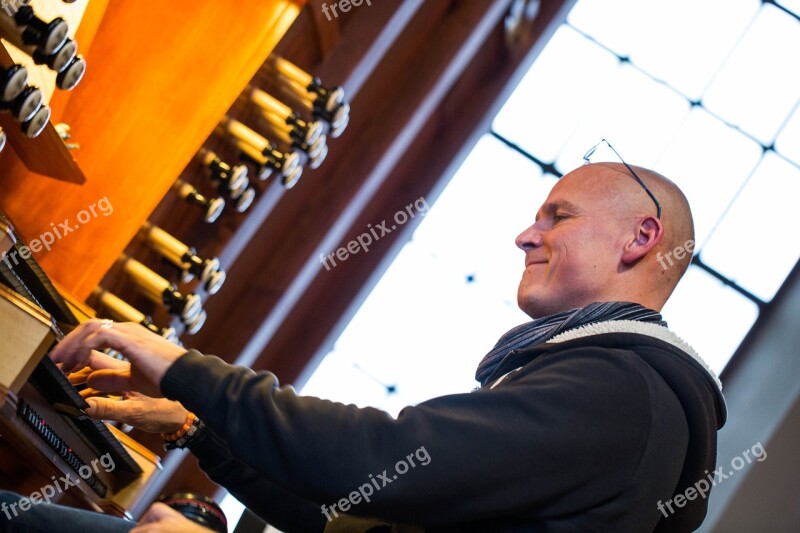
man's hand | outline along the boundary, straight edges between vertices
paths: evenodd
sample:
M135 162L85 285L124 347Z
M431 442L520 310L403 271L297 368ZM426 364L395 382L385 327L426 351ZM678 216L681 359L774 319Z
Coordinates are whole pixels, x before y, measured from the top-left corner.
M123 422L143 431L153 433L172 433L181 429L188 416L188 412L180 403L162 398L156 399L135 392L126 393L121 400L91 397L86 400L91 406L85 412L93 418Z
M107 355L101 352L93 351L89 359L88 366L68 374L68 379L72 385L88 385L80 391L82 397L87 398L103 393L115 393L119 395L137 389L136 384L133 380L130 363ZM147 387L146 381L140 385Z
M137 526L130 530L130 533L208 533L212 531L191 521L173 509L162 503L154 503L146 512L142 517Z
M119 360L99 352L94 352L90 358L89 366L68 375L68 379L74 385L88 385L79 392L91 406L85 412L93 418L123 422L147 432L158 433L171 433L181 429L189 413L180 403L162 398L154 398L132 391L133 387L130 363ZM118 394L120 399L97 396L106 394Z
M93 319L80 325L68 335L51 351L50 356L56 363L61 363L62 370L68 373L76 369L91 365L92 361L100 356L98 350L111 348L123 354L131 362L129 383L134 389L150 396L160 396L160 382L169 367L187 351L183 348L176 345L136 323L114 323L110 321Z

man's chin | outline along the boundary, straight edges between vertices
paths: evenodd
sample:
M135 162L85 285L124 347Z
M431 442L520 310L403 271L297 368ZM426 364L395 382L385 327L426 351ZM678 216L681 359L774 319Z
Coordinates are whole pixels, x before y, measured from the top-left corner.
M569 305L563 302L554 301L540 296L534 298L527 294L525 298L518 294L518 307L525 313L533 319L537 319L572 308Z
M521 299L523 298L518 298L518 307L526 314L533 319L537 319L547 315L545 308L540 300L535 300L531 298Z

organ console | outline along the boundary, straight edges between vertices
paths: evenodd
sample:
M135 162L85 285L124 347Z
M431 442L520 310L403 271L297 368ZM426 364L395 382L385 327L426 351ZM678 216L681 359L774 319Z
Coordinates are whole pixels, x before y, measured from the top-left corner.
M221 159L215 152L202 148L198 153L198 155L204 165L209 169L212 180L216 182L228 193L246 188L249 183L247 178L248 170L245 165L236 165L232 167Z
M35 138L42 132L49 122L51 111L48 106L41 105L35 113L27 120L21 124L21 129L24 135L29 138Z
M169 39L153 33L140 43L141 27L152 22L153 6L135 2L78 2L70 12L60 0L38 0L34 10L23 4L12 16L0 11L0 109L8 113L0 118L0 151L7 137L12 147L0 162L0 204L33 236L69 217L74 231L59 235L53 247L36 256L52 276L77 295L78 301L49 281L9 221L0 213L0 489L30 494L65 474L80 482L52 500L122 515L142 513L168 480L159 478L161 441L142 437L150 450L109 424L87 418L80 390L50 362L47 354L74 326L96 314L81 302L87 299L102 317L136 323L177 343L179 334L195 334L208 319L199 295L172 282L195 280L209 296L221 288L227 276L215 255L231 257L227 240L237 233L244 217L232 217L200 231L185 214L199 206L207 223L218 219L225 203L244 213L256 197L255 181L279 175L283 186L291 189L306 168L317 168L328 154L328 140L341 134L350 116L342 87L326 86L287 61L266 60L304 2L244 1L234 17L216 3L196 3L190 24L184 8L159 4L159 21L171 28ZM163 277L136 257L145 245L180 273ZM206 47L204 39L219 24L251 39ZM67 92L83 81L87 63L81 52L96 57L98 72L73 95L53 93L53 87ZM201 145L198 157L215 188L196 184L197 161L180 171ZM97 207L99 198L114 204L114 217L89 219L88 207ZM68 141L70 127L83 148L77 159L65 149L79 146ZM263 220L266 202L247 216ZM113 459L114 468L96 468L104 456ZM154 58L171 57L170 69L162 69ZM225 135L205 138L216 124ZM177 108L187 120L167 120ZM170 99L159 100L163 87L171 87ZM249 105L228 107L240 95ZM47 175L77 184L49 183ZM60 125L48 129L51 110ZM110 167L104 157L113 153L116 163ZM168 469L181 462L170 457ZM239 154L249 166L235 163ZM182 478L169 473L170 484ZM205 67L216 64L210 76ZM31 209L18 207L30 201Z
M283 95L316 118L325 121L328 126L328 132L333 139L340 136L346 128L349 122L349 105L345 100L345 93L343 87L337 87L330 89L323 86L320 81L282 57L272 57L268 62L276 74L278 85Z
M241 141L237 141L237 146L241 153L241 157L255 165L258 170L260 176L268 176L277 168L273 160L265 156L251 145ZM281 178L282 184L286 189L292 188L297 182L302 175L303 167L299 165L294 165L293 170L287 175L283 173Z
M0 464L1 487L27 494L37 491L57 501L75 501L92 508L123 516L127 515L139 491L151 481L161 466L157 456L111 426L88 417L83 411L88 405L68 379L47 356L54 345L83 318L80 304L71 304L61 296L28 253L8 220L0 213L0 315L4 333L0 351L0 454L4 459ZM63 482L54 486L55 479Z
M271 136L289 148L299 150L305 154L310 169L314 169L319 167L328 153L326 136L323 132L324 128L322 121L315 121L307 122L303 120L287 106L267 93L259 89L250 87L249 92L251 101L261 109L265 125Z
M240 164L232 167L221 159L217 154L202 147L198 155L204 166L208 168L210 172L211 181L217 184L218 193L225 195L234 202L234 207L238 213L245 212L251 205L255 197L255 189L250 186L250 181L248 177L248 169L246 165Z
M178 316L186 326L194 325L203 312L200 297L193 293L183 294L170 282L140 262L123 253L118 260L125 274L133 280L141 294L157 304L163 305L172 314Z
M344 103L344 89L341 87L336 87L332 89L328 89L321 85L320 80L312 77L311 75L284 58L276 56L272 58L271 64L279 75L280 79L295 88L298 94L302 94L305 99L313 102L315 106L330 112L340 106Z
M8 101L0 101L0 109L10 112L17 122L24 122L31 119L41 106L43 97L41 92L38 88L27 86L12 100Z
M48 23L36 16L32 7L26 4L22 4L12 16L0 12L0 29L3 37L22 49L29 47L34 47L45 55L51 55L63 45L67 38L69 30L67 23L60 17L55 18Z
M225 201L222 197L213 198L209 198L203 195L193 186L181 180L177 180L174 186L174 188L180 197L189 203L195 205L204 209L204 221L208 223L213 223L219 218L225 206Z
M243 161L251 165L255 168L255 174L259 181L266 181L272 174L274 169L267 162L261 153L250 145L241 141L236 141L236 146L239 150L239 158Z
M80 55L79 55L72 58L68 63L56 76L56 86L62 90L68 91L74 88L82 79L87 65L85 59Z
M50 109L42 104L42 93L38 88L27 86L28 75L27 70L20 65L15 64L6 69L0 66L0 109L11 113L14 118L21 123L21 129L24 135L29 138L36 138L48 123L50 116ZM6 139L4 132L0 149L1 151Z
M0 66L0 101L7 102L13 101L27 86L28 76L27 70L23 65L15 64L6 69Z
M57 47L48 53L45 48L32 46L17 38L17 33L5 31L2 35L16 47L30 56L36 65L45 65L52 70L56 72L62 72L72 61L76 57L78 48L77 44L73 39L67 38ZM0 30L4 26L0 23Z
M235 202L234 207L237 212L242 213L246 211L252 204L254 200L256 195L256 191L252 186L248 186L247 188L242 191L237 196L231 195L231 199Z
M12 15L0 12L0 35L10 43L23 52L29 55L35 65L45 65L56 73L55 86L64 91L72 90L82 79L86 69L86 61L78 52L77 42L68 37L69 27L62 17L57 17L47 23L35 15L31 6L24 4ZM40 110L37 106L28 118L16 118L21 122L30 122L23 126L23 133L30 138L36 137L48 123L50 116L50 110ZM27 75L17 74L17 78L10 87L12 93L18 89L22 90L27 82ZM7 101L13 98L4 92L2 100ZM0 73L0 87L4 76ZM38 113L34 120L33 113Z
M308 155L308 164L309 168L314 169L318 168L323 163L327 156L328 152L328 147L326 143L325 135L322 135L317 142L310 146L302 144L298 147Z
M207 314L205 310L201 309L201 310L189 323L185 323L185 332L190 335L193 335L203 327L207 319Z
M151 318L117 296L97 286L92 294L95 299L99 304L101 308L106 309L111 317L118 321L134 322L138 323L157 334L173 342L178 343L178 336L175 328L169 326L161 328L154 324Z
M271 127L273 131L281 133L287 137L287 141L292 140L298 140L310 144L315 142L323 132L323 124L319 121L307 122L303 120L287 106L264 91L250 87L250 100L262 109L262 114Z
M210 295L215 294L220 289L226 278L226 274L216 257L204 260L199 257L195 250L160 228L146 221L141 231L147 243L157 252L175 266L182 271L184 282L188 282L196 275L206 290Z
M70 64L77 54L77 43L72 39L66 39L63 45L58 49L49 55L45 54L37 49L33 49L30 54L36 64L42 64L46 65L52 70L56 72L61 72Z
M294 152L283 153L274 146L270 141L239 121L226 116L221 123L221 126L232 136L237 140L237 146L244 151L243 146L248 146L258 152L263 160L265 165L280 173L285 177L290 177L300 164L300 158L298 154Z

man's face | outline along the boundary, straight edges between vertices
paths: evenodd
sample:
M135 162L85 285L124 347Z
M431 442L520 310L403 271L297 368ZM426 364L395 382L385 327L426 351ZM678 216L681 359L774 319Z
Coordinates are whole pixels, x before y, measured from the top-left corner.
M615 184L619 183L614 170L600 165L588 165L579 168L563 177L552 189L547 199L537 213L535 223L516 238L516 245L525 252L525 268L518 290L518 305L524 312L535 318L600 301L613 299L614 284L619 282L617 271L621 268L620 259L625 242L631 235L623 223L627 214L622 200L615 189Z

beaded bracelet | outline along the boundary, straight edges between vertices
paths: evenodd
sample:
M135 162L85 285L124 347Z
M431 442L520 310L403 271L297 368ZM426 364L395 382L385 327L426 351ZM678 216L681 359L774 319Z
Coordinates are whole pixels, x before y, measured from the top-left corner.
M189 412L184 423L180 429L172 433L162 433L161 436L163 440L168 441L174 441L187 434L194 421L196 417L193 412Z
M164 445L164 449L167 451L179 448L181 449L186 447L194 437L204 426L203 422L196 416L192 415L192 421L187 431L175 439L165 440Z

